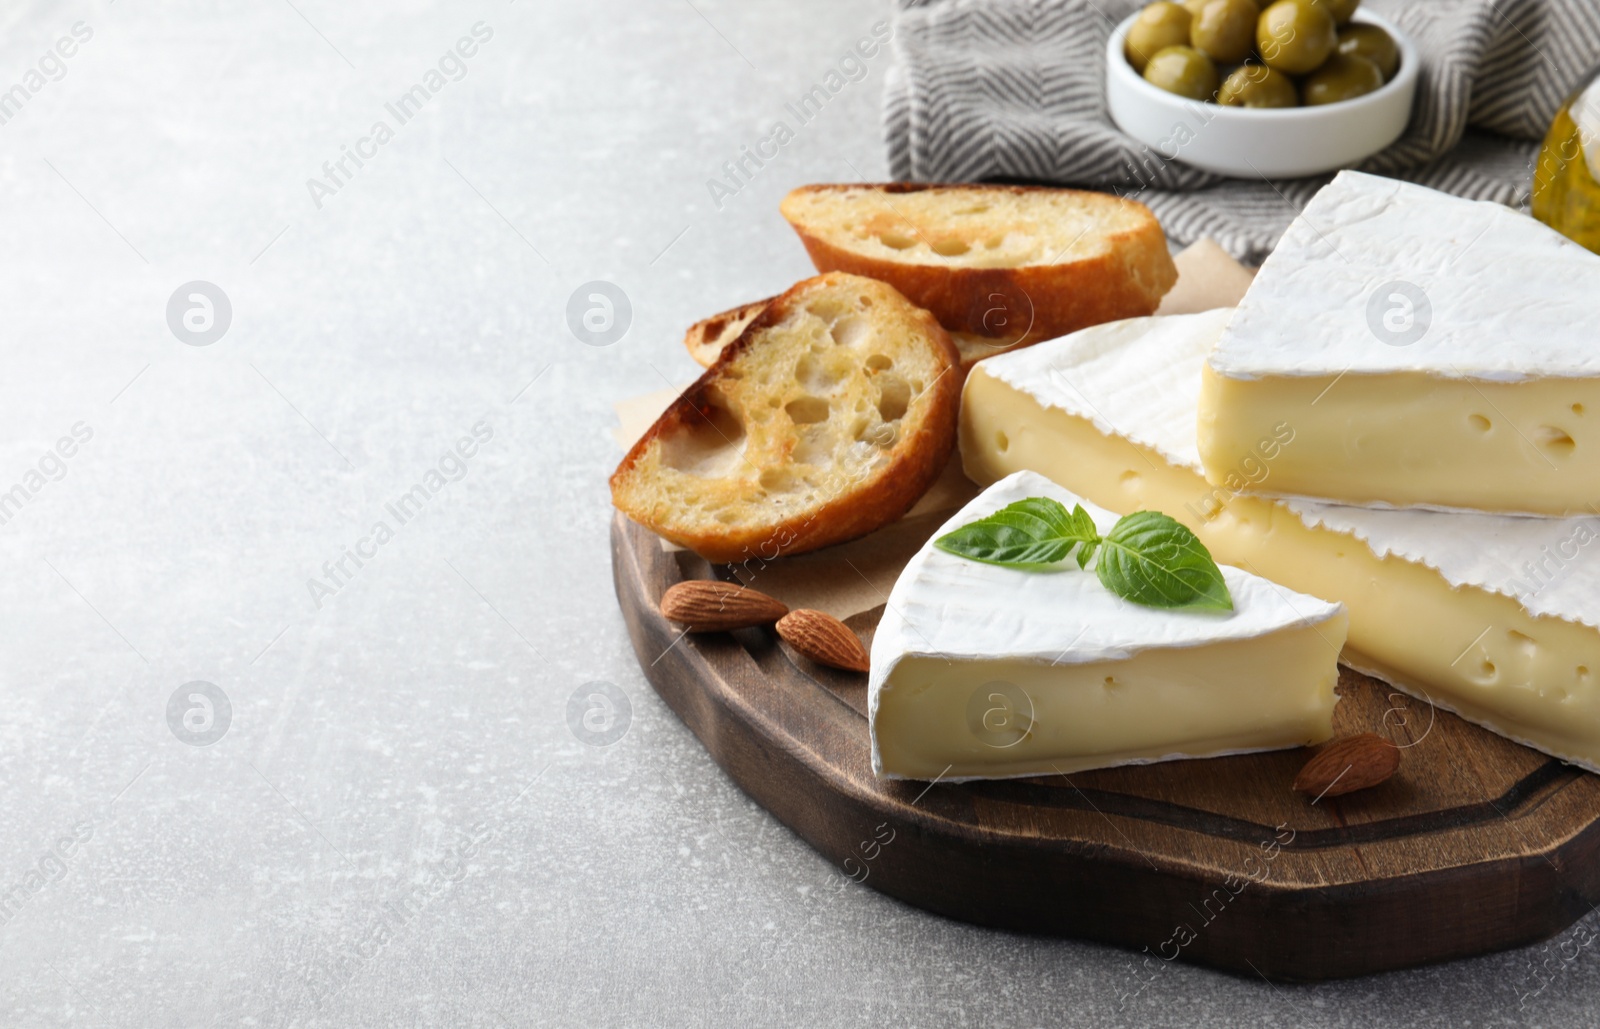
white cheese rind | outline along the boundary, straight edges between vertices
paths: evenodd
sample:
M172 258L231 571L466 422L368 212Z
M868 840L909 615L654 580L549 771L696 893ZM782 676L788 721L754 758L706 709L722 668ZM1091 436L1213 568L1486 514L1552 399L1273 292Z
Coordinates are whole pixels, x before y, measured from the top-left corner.
M1196 440L1196 393L1203 359L1235 313L1230 307L1187 315L1141 317L1100 325L1052 341L986 359L982 366L990 375L1036 397L1043 404L1089 419L1103 433L1119 435L1171 455L1182 465L1203 472Z
M1594 344L1594 303L1600 292L1600 257L1533 219L1496 203L1464 200L1425 187L1346 170L1314 196L1263 265L1211 360L1214 371L1234 379L1421 371L1442 378L1511 382L1543 377L1600 377L1600 348ZM1420 288L1428 306L1426 331L1415 341L1375 330L1369 307L1380 288L1397 281ZM1387 290L1377 302L1378 321L1394 302Z
M1454 586L1472 586L1517 599L1528 612L1600 628L1600 580L1595 577L1595 561L1600 558L1600 518L1533 518L1464 512L1361 508L1310 501L1283 501L1306 525L1346 532L1363 541L1379 557L1393 556L1433 568Z
M969 664L979 684L1001 666L1026 666L1041 670L1123 662L1157 649L1169 651L1251 641L1297 629L1310 629L1323 635L1329 670L1343 640L1342 607L1299 593L1233 567L1220 567L1235 605L1231 612L1177 612L1136 605L1106 590L1092 570L1081 570L1071 561L1056 571L1023 571L970 560L937 550L931 539L906 566L889 597L873 640L868 695L875 771L885 775L880 750L880 704L897 668L906 660L931 660L945 667ZM1135 758L1072 764L1072 754L1054 759L1073 768L1271 749L1308 742L1304 726L1317 722L1324 738L1333 699L1330 679L1325 700L1314 682L1307 697L1298 697L1294 683L1282 683L1290 716L1286 725L1252 723L1252 712L1239 713L1240 734L1270 741L1262 745L1182 750L1183 738L1162 740L1156 745L1178 748ZM1028 497L1050 497L1070 508L1081 504L1103 535L1111 530L1119 516L1085 501L1041 475L1024 470L995 483L942 526L932 539ZM1047 763L1019 771L945 776L945 781L1049 772ZM948 731L949 725L934 726L931 712L924 732ZM1226 705L1227 697L1213 696L1205 704ZM997 749L991 756L998 761L1012 756ZM1339 618L1338 629L1320 628Z
M1155 450L1172 463L1204 474L1195 440L1201 369L1229 318L1225 310L1200 314L1134 320L1095 327L1020 351L989 358L981 365L987 374L1053 408L1092 422L1100 431L1120 435ZM1450 585L1475 587L1517 599L1528 612L1600 628L1600 581L1593 564L1600 556L1600 518L1530 518L1482 513L1358 507L1305 500L1279 501L1309 526L1323 526L1354 535L1380 557L1394 556L1436 570Z
M930 542L911 559L892 591L874 638L871 683L879 683L904 656L913 655L963 660L995 657L1060 665L1122 659L1154 647L1190 647L1223 641L1249 639L1284 628L1320 623L1338 611L1338 606L1290 590L1227 565L1220 568L1234 601L1233 612L1176 612L1134 604L1110 592L1092 571L1066 565L1055 571L1027 571L974 561L938 550ZM940 528L934 539L1022 499L1048 496L1070 509L1081 504L1104 536L1120 516L1088 503L1040 474L1018 471L986 489Z

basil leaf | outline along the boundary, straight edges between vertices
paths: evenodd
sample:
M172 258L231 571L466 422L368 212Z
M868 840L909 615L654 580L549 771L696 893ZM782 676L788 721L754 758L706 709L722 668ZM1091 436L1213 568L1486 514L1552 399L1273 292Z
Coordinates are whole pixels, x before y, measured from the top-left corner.
M1039 568L1063 562L1080 543L1090 552L1100 537L1091 517L1078 505L1069 513L1063 504L1053 499L1034 497L1015 502L989 516L967 524L935 540L934 545L940 550L975 561L1020 568ZM1080 568L1087 563L1088 557L1080 550L1079 559Z
M1094 560L1097 577L1109 591L1136 604L1165 609L1230 612L1234 605L1222 574L1203 544L1184 525L1159 512L1141 511L1122 517L1107 536L1101 538L1091 517L1077 504L1070 513L1063 504L1050 498L1034 497L1018 501L986 517L963 526L934 540L936 548L957 556L986 563L1031 570L1046 569L1073 557L1081 570Z
M1234 607L1220 570L1206 549L1188 528L1166 515L1143 510L1121 518L1103 541L1095 571L1103 585L1115 594L1135 603L1156 608L1229 611Z

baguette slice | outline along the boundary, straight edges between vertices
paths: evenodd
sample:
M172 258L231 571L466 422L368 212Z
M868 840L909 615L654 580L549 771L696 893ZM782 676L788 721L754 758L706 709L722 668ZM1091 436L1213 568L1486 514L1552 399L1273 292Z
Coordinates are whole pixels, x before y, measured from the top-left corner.
M883 282L845 274L827 274L803 281L769 303L705 373L678 398L626 455L611 479L613 503L635 521L713 561L726 562L801 553L866 534L896 519L912 506L940 474L953 449L960 396L957 352L942 326Z
M929 310L948 330L1027 344L1063 335L1098 323L1151 314L1178 277L1160 224L1143 204L1102 193L1037 187L986 185L934 186L898 183L804 186L789 193L779 208L803 241L818 271L843 271L887 281L914 303Z
M703 367L709 367L727 345L733 342L743 330L774 298L747 303L694 323L686 333L684 343L692 358ZM1015 347L1019 342L960 332L949 332L958 352L960 372L963 376L977 361Z

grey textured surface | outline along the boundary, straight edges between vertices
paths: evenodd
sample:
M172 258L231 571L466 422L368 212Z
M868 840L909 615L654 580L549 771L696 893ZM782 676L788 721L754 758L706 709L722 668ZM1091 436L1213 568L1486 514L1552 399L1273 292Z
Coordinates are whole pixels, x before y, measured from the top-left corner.
M718 210L706 185L883 15L859 3L460 3L122 3L15 3L0 14L0 81L16 83L77 20L94 33L0 130L0 304L6 315L0 398L0 491L21 482L27 501L0 525L0 899L0 1022L4 1026L1037 1025L1591 1025L1600 967L1583 934L1556 946L1344 984L1294 989L1163 964L1153 979L1124 951L978 930L922 914L853 885L740 794L650 691L633 659L611 592L607 539L611 403L691 376L678 336L691 319L784 286L808 269L775 204L796 183L883 175L878 123L881 57ZM318 210L306 186L479 20L494 38ZM575 342L563 314L574 288L596 278L620 284L634 309L628 334L606 348ZM211 346L186 346L166 325L168 296L197 278L221 285L234 307L228 334ZM632 706L627 735L609 747L587 746L568 724L568 697L593 680L616 684ZM174 691L196 679L217 684L233 708L226 734L207 748L183 743L166 714ZM318 607L306 584L383 519L394 534ZM458 475L403 525L384 506L440 465ZM481 420L493 435L463 466L441 456ZM62 462L43 456L79 422L93 437ZM1549 982L1519 1007L1535 961ZM204 726L188 689L176 707Z

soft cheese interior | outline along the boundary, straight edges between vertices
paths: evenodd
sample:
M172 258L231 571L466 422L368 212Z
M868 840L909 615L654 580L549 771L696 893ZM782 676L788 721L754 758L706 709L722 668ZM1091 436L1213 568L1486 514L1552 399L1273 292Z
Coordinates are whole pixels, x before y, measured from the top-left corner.
M1544 752L1600 770L1600 579L1594 573L1600 522L1598 518L1538 519L1471 513L1372 509L1300 500L1280 501L1239 492L1275 469L1301 441L1293 426L1266 426L1220 487L1205 480L1196 444L1197 399L1203 362L1232 314L1225 309L1197 315L1131 320L1088 330L978 365L965 384L960 446L966 473L982 484L1024 468L1037 471L1103 507L1122 512L1146 508L1164 511L1193 529L1216 557L1299 591L1347 605L1350 619L1344 662Z
M1058 571L1025 571L975 562L939 551L929 543L911 560L892 592L873 642L869 702L874 768L883 777L952 780L1057 774L1112 765L1300 746L1328 739L1346 617L1339 606L1298 594L1236 568L1222 567L1235 607L1228 613L1173 612L1137 606L1109 592L1093 573L1070 564ZM1021 471L990 487L941 529L939 535L1027 497L1050 496L1069 507L1082 502L1104 534L1117 518L1039 475Z
M1316 195L1263 266L1210 358L1200 405L1199 452L1211 482L1222 484L1272 426L1292 425L1297 441L1252 490L1357 503L1563 515L1594 514L1600 501L1600 349L1594 342L1594 303L1600 292L1600 257L1534 220L1498 204L1470 201L1392 179L1345 171Z

